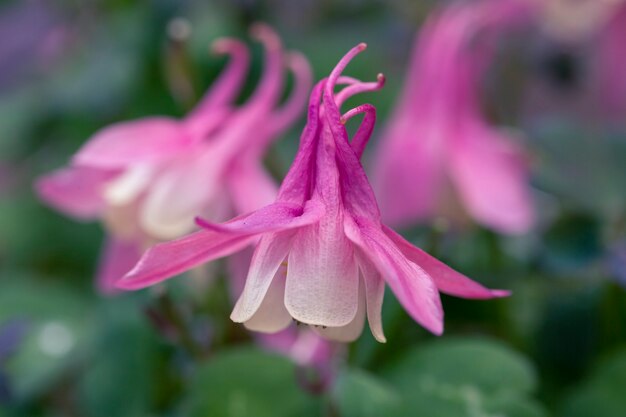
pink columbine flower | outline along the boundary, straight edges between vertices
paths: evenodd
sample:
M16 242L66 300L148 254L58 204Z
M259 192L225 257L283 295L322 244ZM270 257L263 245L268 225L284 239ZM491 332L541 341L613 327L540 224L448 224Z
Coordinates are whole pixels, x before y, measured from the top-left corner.
M234 102L243 84L249 61L248 50L242 42L232 39L220 39L212 46L215 52L230 55L230 63L196 108L181 120L165 117L153 117L115 124L96 133L74 156L69 166L40 179L37 184L38 193L48 204L76 218L88 220L99 218L104 222L110 235L104 253L98 280L101 290L107 293L114 289L114 282L130 270L145 247L157 241L177 238L195 229L194 217L199 214L218 221L258 208L274 200L277 187L262 167L261 159L267 146L299 116L311 86L311 72L306 59L300 54L283 52L279 37L266 25L256 25L250 33L265 46L265 68L257 89L244 106L237 107ZM295 81L293 91L285 103L280 105L286 68L293 70Z
M373 161L373 182L385 221L395 226L405 226L445 213L458 216L458 199L466 212L478 222L499 232L516 233L527 231L534 221L534 212L528 184L528 171L524 154L508 132L490 125L482 113L479 88L492 57L495 44L502 32L527 22L532 14L531 2L515 0L486 0L476 3L456 4L440 10L427 21L416 42L408 71L406 83Z
M116 284L123 289L139 289L155 284L202 263L233 254L254 243L255 248L244 289L231 315L232 321L244 323L249 329L270 333L285 329L292 320L309 325L324 337L341 341L350 341L359 337L367 316L373 336L381 342L386 341L380 320L385 281L410 315L419 323L437 335L443 332L443 314L439 291L467 298L490 298L508 295L506 291L490 290L456 272L411 244L381 222L376 200L359 160L374 127L375 107L365 103L342 115L339 108L345 99L357 93L380 88L383 82L382 75L376 83L365 83L340 75L348 62L366 47L361 43L349 52L338 64L329 76L314 87L309 102L308 119L295 160L284 180L274 203L221 224L197 221L206 229L174 241L158 244L146 252L133 270ZM344 123L357 114L364 114L364 119L350 142ZM337 83L350 84L337 94L334 90Z

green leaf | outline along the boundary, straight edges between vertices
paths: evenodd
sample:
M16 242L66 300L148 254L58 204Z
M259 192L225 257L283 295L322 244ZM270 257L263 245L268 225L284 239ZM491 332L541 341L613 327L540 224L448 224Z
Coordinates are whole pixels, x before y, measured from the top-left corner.
M382 416L388 414L390 410L398 408L400 404L400 397L389 384L378 379L374 376L358 369L347 369L339 376L336 387L336 396L341 417L371 417Z
M429 379L459 386L466 385L473 386L482 391L493 391L503 390L525 392L531 391L536 386L536 375L530 363L522 356L497 342L484 339L471 339L450 338L434 342L426 346L416 349L405 357L394 374L397 379L415 379L415 370L419 369L420 379Z
M159 340L150 327L145 318L138 314L137 306L129 300L116 299L107 301L102 307L97 324L99 331L90 363L81 378L79 389L79 402L84 415L96 417L108 417L112 416L137 417L149 415L156 401L156 388L163 383L162 375L158 373L160 363L159 350Z
M183 404L185 411L181 414L192 417L220 416L227 417L265 417L319 415L320 401L303 392L298 386L296 378L296 369L293 363L284 357L250 348L239 348L220 353L198 368L193 379L188 385L189 390Z
M626 348L622 350L600 364L594 372L590 379L577 388L566 398L559 414L562 417L585 417L589 416L600 417L622 417L626 408L626 398L623 392L626 381Z
M483 405L487 415L491 416L508 417L537 417L546 416L547 413L543 407L535 401L528 398L515 395L510 396L504 395L493 398L485 398L485 401Z
M469 339L451 338L434 342L428 345L415 349L395 364L386 374L387 378L398 390L403 400L402 411L393 415L433 415L451 417L539 417L546 415L542 409L529 395L536 386L536 374L530 362L520 355L498 342L482 339Z

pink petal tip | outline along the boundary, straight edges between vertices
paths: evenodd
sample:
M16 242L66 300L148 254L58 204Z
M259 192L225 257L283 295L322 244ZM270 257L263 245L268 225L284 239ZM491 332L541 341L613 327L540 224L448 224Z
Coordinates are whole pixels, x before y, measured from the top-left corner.
M494 298L498 298L507 297L511 295L513 293L509 290L490 290L491 294Z

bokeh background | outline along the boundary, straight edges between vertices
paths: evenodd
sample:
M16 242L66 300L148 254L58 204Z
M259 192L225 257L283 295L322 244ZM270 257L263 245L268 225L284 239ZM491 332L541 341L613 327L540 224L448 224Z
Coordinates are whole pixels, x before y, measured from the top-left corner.
M377 344L366 329L358 341L339 350L330 380L320 384L312 370L298 368L290 359L255 347L248 333L227 319L231 308L224 276L209 283L201 294L189 289L183 277L165 285L172 297L168 302L148 291L101 298L92 285L104 232L98 224L76 222L44 206L33 193L33 179L60 166L99 128L117 121L158 114L182 116L209 85L227 60L207 54L210 41L226 35L249 39L247 29L252 22L265 21L276 29L289 49L301 50L310 59L316 79L323 78L350 47L366 41L369 49L350 66L347 73L369 81L382 71L389 81L382 91L357 98L377 105L380 121L369 152L382 140L381 129L402 84L415 33L439 1L376 0L98 1L7 0L0 3L0 416L56 417L239 416L352 416L535 417L618 417L626 415L626 202L626 112L610 114L595 102L593 75L599 37L592 29L589 35L564 38L543 30L509 36L486 80L484 106L493 122L517 130L530 154L533 194L540 220L531 233L509 238L475 226L455 228L440 220L404 231L409 238L457 269L491 287L512 289L511 298L485 302L444 298L446 334L436 338L413 322L391 295L385 298L383 315L387 344ZM304 118L272 147L265 162L279 180L291 163L303 123ZM260 45L251 43L254 53L247 93L254 87L262 65ZM188 349L189 339L202 349L201 356ZM610 82L625 84L623 75Z

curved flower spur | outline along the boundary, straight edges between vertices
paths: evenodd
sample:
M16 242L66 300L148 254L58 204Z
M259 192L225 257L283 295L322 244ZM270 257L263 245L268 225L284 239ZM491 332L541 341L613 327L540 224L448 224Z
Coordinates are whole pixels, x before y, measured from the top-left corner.
M111 235L104 254L98 280L100 289L107 294L114 289L114 283L135 265L142 250L155 241L174 239L192 231L194 227L194 217L199 214L218 221L262 207L274 200L278 188L263 169L261 158L270 142L276 138L299 117L311 87L311 72L307 60L298 53L284 53L278 36L268 26L257 24L250 33L265 46L265 67L257 89L244 106L236 107L234 103L244 82L248 67L249 55L246 44L234 39L220 39L213 44L213 52L230 55L230 61L220 77L192 111L181 120L165 117L151 117L112 125L98 132L74 155L70 166L43 177L37 183L38 195L52 206L79 219L102 219ZM286 102L279 107L286 67L294 73L294 87Z
M243 323L250 329L265 332L275 332L288 326L292 320L313 326L315 331L328 338L341 341L351 341L360 336L366 315L372 332L377 341L384 342L381 314L385 280L411 317L436 335L443 332L443 313L438 291L466 298L489 298L509 295L506 291L490 290L456 272L412 245L380 222L378 206L359 159L371 134L375 119L375 108L367 103L340 115L339 105L349 96L382 87L383 78L376 83L364 83L341 75L348 62L366 47L361 43L344 56L327 79L323 79L314 87L309 102L308 119L295 160L282 184L275 203L221 224L197 220L204 230L174 241L160 244L147 251L134 269L116 284L122 289L137 289L153 285L199 264L232 254L252 243L256 245L244 289L231 315L232 320ZM350 142L344 125L346 120L362 112L365 118ZM348 84L341 92L335 94L334 89L337 83Z

